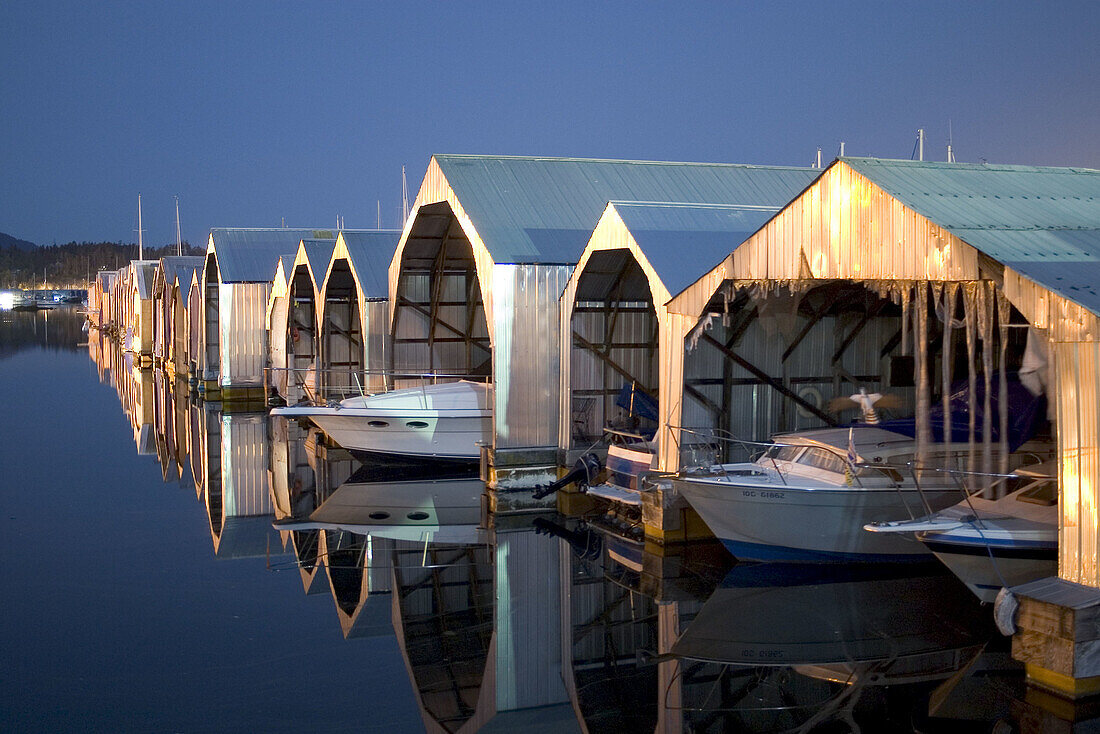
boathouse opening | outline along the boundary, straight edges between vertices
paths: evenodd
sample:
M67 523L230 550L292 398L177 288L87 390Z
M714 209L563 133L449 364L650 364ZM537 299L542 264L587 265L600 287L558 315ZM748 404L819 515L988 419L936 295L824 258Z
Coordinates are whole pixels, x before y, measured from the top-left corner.
M568 322L571 347L569 368L570 449L584 448L599 440L607 427L649 437L656 428L659 373L658 322L651 285L643 269L629 249L594 250L577 280L576 292Z
M330 398L340 398L359 393L367 388L363 326L359 305L358 288L347 260L340 257L332 262L323 293L323 310L321 316L320 355L321 388L324 395Z
M1028 322L990 281L948 282L907 281L864 283L846 280L786 282L727 281L715 291L685 343L682 419L685 450L691 443L690 436L715 435L721 461L745 460L778 433L914 416L928 425L927 441L962 441L980 445L968 464L971 471L1007 472L1012 414L1018 396L1035 414L1036 440L1028 447L1041 456L1051 449L1045 404L1029 403L1019 377L1029 345ZM883 395L872 418L849 399L862 390ZM1030 349L1039 349L1040 336L1033 334ZM944 423L952 428L944 439ZM999 409L1001 394L1007 409Z
M294 269L289 286L289 311L287 320L286 345L287 360L291 378L287 382L287 401L292 404L306 398L317 398L318 343L317 324L317 307L314 283L307 263L301 263Z
M457 376L491 376L493 355L485 308L473 248L449 204L442 202L420 206L405 242L399 266L391 324L393 343L390 366L397 374L427 372Z
M220 362L219 295L220 289L220 277L218 263L214 253L208 253L206 261L203 300L204 350L203 354L202 377L204 381L215 381L219 380Z

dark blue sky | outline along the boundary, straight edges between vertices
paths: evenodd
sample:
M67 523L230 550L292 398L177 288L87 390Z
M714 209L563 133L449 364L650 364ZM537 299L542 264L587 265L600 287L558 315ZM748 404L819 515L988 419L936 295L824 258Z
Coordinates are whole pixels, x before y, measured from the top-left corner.
M820 146L827 161L845 140L847 154L910 158L919 126L928 130L927 158L944 158L950 120L958 161L1100 167L1100 7L1094 2L767 2L659 3L581 2L528 3L286 2L65 2L5 0L0 6L0 231L43 244L73 240L135 240L137 193L143 195L147 244L174 242L173 194L179 194L184 236L198 244L217 226L326 226L375 226L378 200L384 227L399 226L401 165L407 166L411 199L432 153L494 153L807 165Z

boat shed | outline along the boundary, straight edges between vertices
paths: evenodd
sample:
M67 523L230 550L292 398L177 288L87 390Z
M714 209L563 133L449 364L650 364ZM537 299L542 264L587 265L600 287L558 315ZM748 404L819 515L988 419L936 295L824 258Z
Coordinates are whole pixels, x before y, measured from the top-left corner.
M159 262L155 260L133 260L126 268L126 291L124 304L124 322L126 326L124 341L125 348L135 354L137 363L143 367L152 366L153 350L153 285Z
M160 259L153 281L153 358L175 374L186 375L186 336L187 300L194 273L203 271L204 258L200 256L167 256Z
M1017 373L1051 402L1051 446L1059 461L1060 508L1059 577L1100 589L1100 286L1100 170L842 158L829 165L821 177L713 269L670 300L662 340L670 342L668 369L661 378L667 393L701 377L717 378L716 390L750 389L773 430L789 430L799 412L818 418L818 426L835 419L798 387L834 388L840 394L859 388L908 390L916 411L917 451L930 440L929 416L932 393L939 389L946 413L954 379L984 383L985 415L992 415L988 395L1007 390L1006 372ZM679 466L679 427L705 423L744 436L752 421L714 423L716 414L684 388L682 401L662 403L661 423L671 434L661 442L661 469L674 470ZM743 349L740 340L753 328L772 335L768 348ZM992 420L988 420L978 440L989 446ZM863 349L848 348L862 338Z
M556 464L560 405L560 296L608 200L679 201L713 204L740 202L782 205L809 182L807 169L709 164L645 162L555 158L438 155L431 160L388 272L393 350L390 364L397 371L491 376L494 384L494 435L484 454L487 477L496 485L511 479L528 486L532 477L519 478L528 470L539 476Z
M601 437L605 426L652 436L656 428L658 402L666 397L660 389L660 366L668 361L660 357L659 340L667 315L664 307L673 294L688 286L708 264L719 262L730 250L762 226L786 203L762 204L754 192L754 203L744 205L634 202L609 202L575 268L561 299L562 339L562 399L559 447L565 455L559 462L567 466ZM791 185L805 185L818 173L806 170L803 180Z
M100 270L96 273L89 291L89 304L88 309L92 325L98 328L103 328L109 325L110 321L109 310L111 288L118 275L117 271Z
M296 402L304 397L318 399L321 380L319 375L321 288L335 245L335 239L317 239L301 239L287 277L288 297L286 319L281 323L275 322L269 338L285 343L283 367L287 368L288 402Z
M290 280L296 253L280 255L277 263L268 302L265 324L268 336L268 364L269 368L266 381L269 394L276 394L292 405L300 399L300 390L296 390L297 397L292 397L288 391L288 385L294 384L289 378L288 365L288 355L290 351L287 339L279 338L279 334L289 334L290 290Z
M209 237L203 279L203 343L200 389L209 394L217 392L223 401L260 402L264 400L264 373L268 356L266 316L273 275L280 255L295 249L303 239L332 239L330 230L298 229L212 229Z
M390 350L388 280L387 266L398 244L401 234L399 230L374 230L366 231L346 230L339 233L321 288L321 296L320 371L326 397L345 397L363 390L376 391L385 388L384 372L388 366L387 359Z

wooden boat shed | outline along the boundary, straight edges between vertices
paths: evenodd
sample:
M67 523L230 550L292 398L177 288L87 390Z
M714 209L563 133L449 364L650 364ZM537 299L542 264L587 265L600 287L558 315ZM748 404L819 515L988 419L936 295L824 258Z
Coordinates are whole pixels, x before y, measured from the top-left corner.
M533 476L542 476L556 467L560 405L560 297L592 231L609 200L683 201L717 205L742 200L748 171L758 171L770 184L759 183L763 200L776 206L786 201L808 183L806 169L715 164L669 163L553 158L439 155L432 158L389 268L393 350L389 365L396 371L490 376L494 384L494 437L483 453L486 477L496 485L512 481L529 487Z
M289 353L287 340L279 338L279 334L289 334L290 292L290 283L296 253L280 255L277 263L268 302L265 324L268 335L268 366L271 368L267 375L266 382L269 395L278 395L290 404L297 402L301 395L294 397L288 391L288 385L294 385L288 378Z
M160 259L153 281L153 355L155 360L176 375L185 375L187 366L187 327L187 301L194 273L201 272L205 259L200 256L167 256Z
M301 239L286 276L286 309L279 308L274 312L269 329L271 366L275 371L286 370L286 375L273 375L277 384L285 384L285 398L292 404L305 397L318 395L320 383L318 358L319 352L319 331L321 304L321 287L335 244L335 239Z
M578 455L599 441L606 426L651 435L656 428L656 414L648 415L651 402L669 399L660 388L660 338L667 316L665 305L671 297L689 285L709 263L717 263L735 246L757 230L782 207L781 197L789 198L815 178L819 171L804 170L790 180L791 190L753 187L753 178L769 176L768 170L745 169L745 204L716 204L612 202L607 205L561 298L562 343L561 348L562 402L559 434L560 464L570 467Z
M266 316L273 275L279 256L295 249L303 239L333 239L331 230L297 229L212 229L209 237L203 279L203 346L199 368L201 372L200 389L210 396L216 393L224 402L264 402L264 374L268 354Z
M789 429L800 410L824 423L835 419L798 387L817 386L841 394L860 386L886 391L909 385L917 415L919 452L921 423L928 420L929 392L950 392L953 378L984 382L985 395L1005 386L1005 370L1033 373L1050 401L1054 452L1059 462L1060 507L1059 578L1100 589L1100 274L1100 170L840 158L810 186L713 269L667 303L668 316L662 335L670 358L662 373L663 390L669 394L704 378L716 383L695 388L732 394L735 389L753 388L771 430ZM685 387L682 399L661 402L661 469L677 470L682 427L705 423L743 436L754 427L751 421L730 422L731 411L712 410ZM787 367L788 358L803 349L820 355L814 375ZM743 350L741 340L753 328L773 334L769 349ZM876 322L882 322L869 357L849 351L849 346L872 331ZM764 408L763 395L776 398Z
M360 390L377 391L385 388L383 373L388 367L387 359L390 350L388 277L387 268L400 239L401 232L397 230L344 230L339 233L320 288L321 312L320 316L319 363L322 389L327 396L335 398L358 394Z

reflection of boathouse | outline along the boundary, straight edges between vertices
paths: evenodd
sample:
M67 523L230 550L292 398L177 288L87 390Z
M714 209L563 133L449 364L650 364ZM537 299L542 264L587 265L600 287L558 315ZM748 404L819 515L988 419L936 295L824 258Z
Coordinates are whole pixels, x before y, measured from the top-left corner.
M576 728L561 679L561 661L559 652L561 599L557 570L558 543L526 530L496 534L488 545L474 545L393 541L393 621L427 731L435 732L512 731L532 722L561 724L567 732Z
M202 482L196 474L196 484L203 488L215 554L220 558L232 558L277 556L283 554L280 538L272 526L274 511L268 481L268 444L266 432L266 415L257 413L222 413L208 405L202 409L203 416L199 422Z

